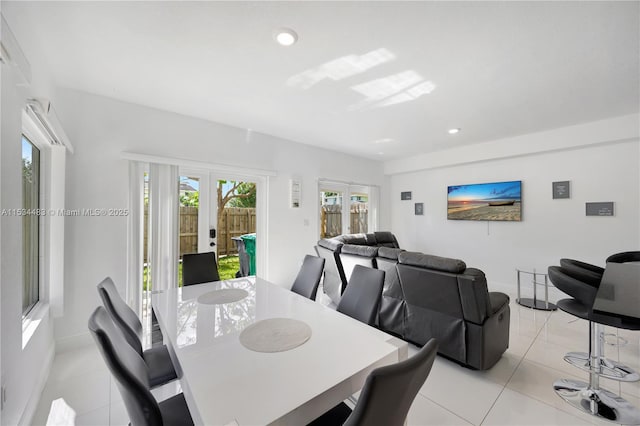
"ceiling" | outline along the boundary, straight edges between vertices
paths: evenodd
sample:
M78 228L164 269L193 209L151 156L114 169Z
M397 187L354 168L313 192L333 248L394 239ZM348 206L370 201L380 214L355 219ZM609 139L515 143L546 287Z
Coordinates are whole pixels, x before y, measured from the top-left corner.
M2 10L27 56L49 71L54 84L230 125L382 161L637 112L640 104L640 2L119 2L2 2ZM272 34L279 27L290 27L299 34L299 42L289 48L276 44ZM457 127L463 131L451 136L446 130Z

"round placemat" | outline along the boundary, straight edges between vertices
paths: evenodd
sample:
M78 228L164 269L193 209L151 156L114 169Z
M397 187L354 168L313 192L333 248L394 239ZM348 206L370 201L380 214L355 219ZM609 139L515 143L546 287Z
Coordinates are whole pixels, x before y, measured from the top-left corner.
M248 292L242 289L229 288L231 289L223 289L211 291L200 295L197 299L198 302L204 304L223 304L236 302L242 300L248 296Z
M312 331L310 327L305 323L298 320L287 318L271 318L251 324L240 333L239 339L242 345L252 351L269 353L287 351L295 348L303 344L311 337Z

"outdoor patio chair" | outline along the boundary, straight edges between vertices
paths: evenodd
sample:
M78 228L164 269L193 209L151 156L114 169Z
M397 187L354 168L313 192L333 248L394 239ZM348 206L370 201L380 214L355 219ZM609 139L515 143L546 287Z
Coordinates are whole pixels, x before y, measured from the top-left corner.
M191 285L215 281L219 281L220 279L217 267L216 257L214 252L205 252L205 253L183 254L182 265L183 286Z

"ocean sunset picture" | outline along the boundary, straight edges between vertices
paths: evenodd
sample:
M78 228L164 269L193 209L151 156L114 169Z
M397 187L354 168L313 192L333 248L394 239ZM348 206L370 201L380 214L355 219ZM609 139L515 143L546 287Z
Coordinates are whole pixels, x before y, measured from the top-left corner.
M447 218L453 220L508 221L521 221L521 180L504 182L450 186L448 188Z

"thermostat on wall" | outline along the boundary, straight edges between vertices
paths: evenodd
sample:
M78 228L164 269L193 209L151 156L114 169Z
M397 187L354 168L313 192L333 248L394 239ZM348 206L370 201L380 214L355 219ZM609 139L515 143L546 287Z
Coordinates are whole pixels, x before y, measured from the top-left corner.
M290 179L290 208L299 208L301 200L301 183L299 179Z

